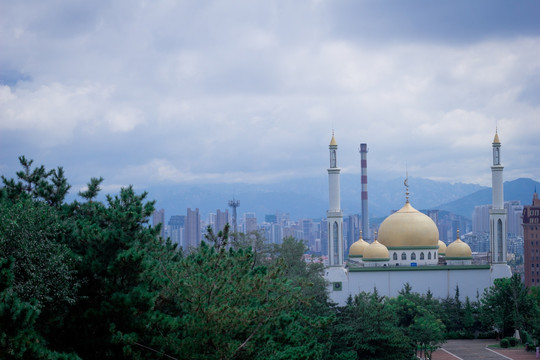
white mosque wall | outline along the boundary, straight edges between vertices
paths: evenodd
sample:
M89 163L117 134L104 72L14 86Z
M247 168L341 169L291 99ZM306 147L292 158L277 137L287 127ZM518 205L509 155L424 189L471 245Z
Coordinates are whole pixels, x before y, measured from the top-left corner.
M396 297L405 284L409 282L413 292L424 294L430 290L434 297L442 299L455 296L456 285L459 287L460 299L464 301L467 296L472 300L476 299L477 295L482 295L485 289L492 285L492 275L489 265L449 266L397 268L372 268L350 269L327 268L326 277L330 284L328 288L331 300L343 306L349 295L353 296L361 292L373 292L376 287L378 294L390 297ZM336 287L335 283L341 283Z

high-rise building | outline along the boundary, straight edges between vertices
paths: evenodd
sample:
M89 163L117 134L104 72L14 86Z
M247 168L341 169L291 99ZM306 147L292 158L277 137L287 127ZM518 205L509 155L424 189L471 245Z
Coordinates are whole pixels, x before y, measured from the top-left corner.
M276 224L277 222L277 218L276 214L269 214L265 215L265 222L267 223Z
M344 262L343 223L343 212L340 205L340 168L337 167L337 150L338 146L333 134L329 145L330 157L330 167L327 169L329 178L329 208L327 212L328 232L328 241L329 263L330 266L343 266Z
M222 211L218 209L216 212L215 224L213 229L215 233L222 231L225 227L225 225L229 223L229 215L228 210Z
M526 286L540 286L540 206L540 200L535 188L532 205L524 205L522 221L523 219L524 259L524 281Z
M185 240L184 245L184 249L189 252L192 249L196 248L200 245L201 239L201 223L200 218L199 209L191 210L191 208L188 208L186 218L185 217L184 236Z
M489 219L490 217L489 212L491 208L491 205L480 205L475 207L472 216L472 229L473 233L478 234L485 233L489 233Z
M257 220L255 216L251 217L245 217L245 224L244 222L245 232L246 234L249 233L257 231Z
M508 222L508 226L507 231L508 235L512 237L522 237L523 235L522 219L521 219L523 211L523 205L518 200L509 201L505 202L505 207L507 211Z
M353 243L359 239L360 235L360 231L363 225L363 219L357 214L353 214L348 217L347 222L346 231L347 229L347 234L346 241L344 241L345 245L345 251L348 252L348 250ZM363 229L362 232L363 235Z
M185 249L183 238L185 221L186 216L182 215L172 215L168 223L168 235L172 242Z
M161 224L160 236L165 239L165 210L163 209L159 209L161 210L156 210L154 211L152 216L153 224L154 228L156 225Z

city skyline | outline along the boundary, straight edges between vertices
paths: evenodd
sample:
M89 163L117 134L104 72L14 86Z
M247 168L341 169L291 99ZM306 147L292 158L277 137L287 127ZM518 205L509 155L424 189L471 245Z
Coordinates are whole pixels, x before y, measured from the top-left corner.
M325 175L326 149L333 128L340 151L339 164L344 174L360 174L359 143L367 143L369 150L369 177L387 179L403 176L407 167L411 177L489 185L489 144L497 127L504 152L505 179L525 178L540 179L540 168L537 164L540 104L537 94L540 87L540 4L532 1L513 5L503 1L456 2L439 4L416 0L406 4L384 1L223 2L213 1L201 3L142 2L2 2L0 50L0 173L11 178L19 168L17 157L23 155L48 168L63 166L75 194L93 177L104 176L103 191L109 193L132 183L138 189L165 184L230 183L266 183Z

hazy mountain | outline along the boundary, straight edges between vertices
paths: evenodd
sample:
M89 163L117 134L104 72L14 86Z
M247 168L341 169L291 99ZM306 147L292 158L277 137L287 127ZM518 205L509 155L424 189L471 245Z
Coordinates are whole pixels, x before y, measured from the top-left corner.
M185 214L187 208L199 208L203 218L219 209L226 209L228 201L234 197L240 201L239 216L245 212L255 212L259 220L263 220L265 214L272 214L277 211L289 213L292 219L324 217L328 206L328 185L326 175L321 177L297 180L289 180L274 184L211 184L189 185L171 185L148 188L149 198L157 201L156 208L164 208L166 212L166 219L175 214ZM416 209L437 208L438 203L450 204L457 200L482 190L487 190L490 194L490 189L475 184L449 183L417 178L409 178L410 199ZM402 179L384 181L370 180L368 185L370 217L385 217L393 210L401 208L405 201L405 188ZM342 174L341 179L341 202L345 215L361 213L361 187L359 175Z
M479 205L490 204L492 203L492 195L491 188L484 188L457 200L437 206L438 209L445 210L471 218L475 206ZM531 204L534 190L538 186L540 189L540 183L528 178L521 178L515 180L506 182L503 184L505 201L514 200L519 200L524 205Z

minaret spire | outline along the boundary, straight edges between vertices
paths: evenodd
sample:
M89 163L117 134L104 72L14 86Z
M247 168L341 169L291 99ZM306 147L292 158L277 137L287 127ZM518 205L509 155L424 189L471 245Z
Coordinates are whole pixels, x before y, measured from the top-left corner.
M491 167L492 173L492 208L490 211L490 228L491 262L494 264L506 264L507 254L507 215L504 206L503 179L503 167L501 163L501 143L498 134L497 130L492 143L493 163Z
M334 136L334 132L332 129L332 138L329 146L330 156L330 167L328 168L329 184L329 208L327 212L328 232L328 244L329 266L343 266L344 262L343 229L343 213L340 204L340 168L337 167L337 150L338 146Z

